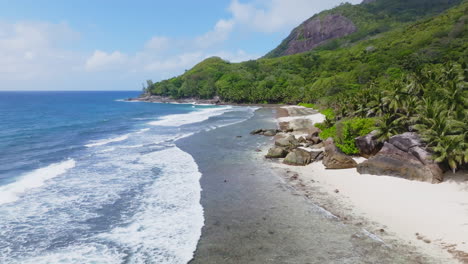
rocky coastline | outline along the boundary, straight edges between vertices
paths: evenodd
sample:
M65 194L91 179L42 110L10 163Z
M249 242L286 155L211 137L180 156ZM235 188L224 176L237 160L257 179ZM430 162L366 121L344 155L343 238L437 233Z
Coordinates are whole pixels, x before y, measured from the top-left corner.
M285 181L306 198L328 210L347 223L365 227L384 241L401 239L446 263L468 263L468 229L465 223L468 218L468 174L463 171L455 175L445 173L442 167L435 163L417 135L413 133L406 133L392 137L383 144L376 142L374 132L366 136L355 139L362 157L347 156L338 149L331 138L322 142L318 135L320 130L312 124L323 121L324 116L312 109L294 106L286 106L277 108L277 128L253 130L251 134L271 137L275 145L264 151L266 160L283 173ZM392 196L399 195L398 200L391 196L383 197L374 191L387 192L389 186L395 186ZM440 219L438 211L448 214ZM409 210L405 207L409 204L414 206ZM458 197L454 206L453 197ZM392 217L388 211L395 211ZM399 210L407 214L397 213Z
M130 98L126 99L126 101L135 102L140 102L161 103L184 104L194 104L219 105L223 105L225 104L219 97L215 97L211 99L188 98L184 98L176 99L166 96L148 95L144 94L140 96L135 98Z

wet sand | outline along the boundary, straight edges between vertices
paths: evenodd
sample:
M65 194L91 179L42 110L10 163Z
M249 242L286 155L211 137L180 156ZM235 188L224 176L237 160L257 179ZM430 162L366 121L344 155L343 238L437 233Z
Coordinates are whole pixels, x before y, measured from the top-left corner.
M382 241L359 226L346 224L299 194L285 183L282 176L264 160L263 154L272 144L272 138L248 135L251 130L259 128L276 128L275 113L274 108L263 108L258 110L253 118L241 123L201 133L179 141L177 145L194 157L203 175L201 180L202 188L202 204L204 208L205 224L192 264L229 263L384 263L439 263L418 252L414 247L393 242Z

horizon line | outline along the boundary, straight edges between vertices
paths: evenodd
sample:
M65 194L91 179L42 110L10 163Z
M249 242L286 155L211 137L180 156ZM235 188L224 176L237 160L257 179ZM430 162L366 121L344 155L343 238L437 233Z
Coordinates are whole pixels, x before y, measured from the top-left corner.
M140 91L142 90L0 90L0 92L135 92Z

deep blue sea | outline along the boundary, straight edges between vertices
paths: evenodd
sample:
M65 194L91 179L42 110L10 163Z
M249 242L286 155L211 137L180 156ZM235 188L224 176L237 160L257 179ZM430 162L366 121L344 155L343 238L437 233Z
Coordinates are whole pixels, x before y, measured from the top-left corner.
M0 263L186 263L191 259L201 233L204 220L202 207L200 203L200 174L196 163L190 155L176 147L175 141L201 131L214 129L246 120L252 116L254 109L243 107L127 102L121 99L138 96L138 92L0 92Z

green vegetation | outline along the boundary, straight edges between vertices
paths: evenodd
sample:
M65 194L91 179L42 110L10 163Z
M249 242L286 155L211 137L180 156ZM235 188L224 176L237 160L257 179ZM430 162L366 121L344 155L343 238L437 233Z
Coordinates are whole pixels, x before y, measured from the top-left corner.
M421 70L408 74L400 79L390 82L375 83L368 88L357 92L341 94L335 105L336 111L343 114L339 119L357 118L361 122L360 118L370 117L377 118L377 127L379 139L383 141L394 135L409 131L416 131L433 151L434 157L437 162L446 162L454 172L459 166L468 163L468 69L465 64L451 63L428 65ZM337 124L336 135L331 135L341 144L347 140L346 128L340 133ZM356 126L350 125L350 131L356 136L361 124ZM352 149L350 145L339 148L348 153L352 153ZM362 131L371 129L370 122L362 126Z
M362 5L352 5L348 3L344 3L337 7L323 12L312 17L309 19L321 18L327 15L342 15L353 21L358 30L354 33L344 38L332 40L318 48L321 50L334 50L340 47L344 47L356 42L402 26L408 23L438 14L451 7L461 2L461 0L449 0L445 1L437 0L410 0L406 1L398 0L384 0ZM264 58L273 58L283 56L284 51L288 48L288 44L296 35L300 36L303 29L303 24L295 28L292 32L279 46L267 54Z
M202 62L180 76L156 83L149 87L152 94L170 96L176 98L186 97L211 98L217 94L226 102L261 103L281 103L296 104L300 102L309 103L327 103L343 92L356 91L369 86L372 82L393 81L407 73L419 70L427 64L437 64L449 61L462 62L468 59L468 43L466 26L468 5L466 1L459 6L436 17L405 26L360 42L354 45L333 50L314 50L310 52L277 58L253 60L241 63L230 63L219 58L210 58Z
M372 131L376 128L376 120L372 118L362 118L357 117L353 118L345 119L339 121L332 126L327 128L325 124L317 124L318 128L319 127L325 128L319 135L322 140L326 140L327 138L332 137L340 150L349 155L358 154L359 152L355 144L355 138L357 137L366 135Z
M300 103L297 105L302 106L308 108L318 109L317 108L317 106L315 104L309 103Z
M341 149L348 154L357 153L352 140L377 126L382 141L398 133L416 130L433 151L436 161L447 163L453 170L468 162L467 142L468 120L467 64L468 60L468 0L436 16L429 17L458 1L445 1L445 4L435 5L435 1L444 2L439 0L394 0L378 1L367 6L342 5L337 9L347 16L357 20L353 20L360 29L354 34L309 52L276 58L265 58L239 63L230 63L219 58L209 58L178 77L152 84L148 89L151 94L170 96L174 98L188 97L211 98L218 96L226 102L243 103L281 103L296 104L300 102L309 107L319 106L328 119L318 126L323 130L321 138L333 137ZM372 15L361 16L363 7ZM412 22L414 18L422 18L418 21ZM376 30L386 24L387 28Z

